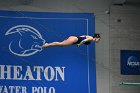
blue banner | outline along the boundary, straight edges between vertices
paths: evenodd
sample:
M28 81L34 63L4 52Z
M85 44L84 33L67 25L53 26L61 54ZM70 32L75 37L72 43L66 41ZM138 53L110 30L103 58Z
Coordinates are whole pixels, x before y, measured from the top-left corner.
M121 74L128 75L140 75L140 51L134 50L121 50Z
M76 36L85 35L94 35L94 15L89 13L56 13L36 12L32 12L10 11L0 11L0 52L0 93L96 93L96 84L95 62L94 51L95 47L94 43L89 45L90 46L83 45L79 48L75 45L66 48L60 47L56 47L44 49L43 50L41 46L46 43L45 42L49 43L53 42L62 41L72 35Z

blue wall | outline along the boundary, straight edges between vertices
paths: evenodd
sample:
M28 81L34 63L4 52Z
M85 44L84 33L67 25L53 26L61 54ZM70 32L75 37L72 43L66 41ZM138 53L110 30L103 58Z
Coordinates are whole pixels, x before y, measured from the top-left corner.
M24 93L25 91L28 93L42 93L40 92L47 93L62 93L96 93L95 62L94 63L95 58L94 56L95 48L94 43L88 46L83 45L77 49L76 45L69 47L64 48L56 47L46 49L42 49L40 46L46 42L62 41L72 35L76 36L83 35L94 35L94 14L84 13L54 13L32 12L6 11L0 11L0 44L1 42L0 51L0 86L3 86L7 87L7 91L14 91L13 93L15 93L15 90L8 90L9 86L13 86L14 87L19 86L20 88L19 92ZM36 45L39 46L40 47L36 47ZM4 92L4 87L2 89Z

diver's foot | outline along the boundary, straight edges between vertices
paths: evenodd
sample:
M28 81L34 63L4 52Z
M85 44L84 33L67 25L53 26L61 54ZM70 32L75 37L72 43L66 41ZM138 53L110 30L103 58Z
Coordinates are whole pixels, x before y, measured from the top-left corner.
M46 48L48 44L49 43L45 43L42 47L42 48Z
M35 45L35 49L39 50L40 52L42 49L42 47L38 45Z

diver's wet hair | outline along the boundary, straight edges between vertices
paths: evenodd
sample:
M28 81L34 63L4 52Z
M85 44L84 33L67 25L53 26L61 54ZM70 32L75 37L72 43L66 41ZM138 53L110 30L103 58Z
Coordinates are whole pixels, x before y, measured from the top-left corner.
M101 38L100 34L94 34L93 38Z

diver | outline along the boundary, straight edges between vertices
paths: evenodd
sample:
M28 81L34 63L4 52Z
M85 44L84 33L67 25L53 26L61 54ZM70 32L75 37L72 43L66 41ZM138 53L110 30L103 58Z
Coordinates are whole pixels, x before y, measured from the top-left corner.
M53 47L57 46L62 47L75 45L75 44L79 47L83 44L88 45L92 43L92 42L96 42L96 43L100 41L101 37L100 34L94 34L94 36L85 35L79 36L71 36L67 38L67 39L61 42L58 42L46 43L41 47L46 48Z

